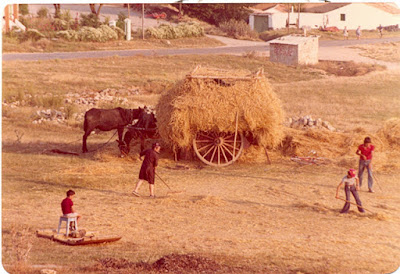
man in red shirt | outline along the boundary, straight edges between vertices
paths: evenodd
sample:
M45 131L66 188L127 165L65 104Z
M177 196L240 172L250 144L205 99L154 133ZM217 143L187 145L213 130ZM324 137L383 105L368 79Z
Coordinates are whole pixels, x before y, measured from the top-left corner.
M362 181L363 173L365 169L366 168L368 172L368 188L370 193L374 192L372 189L373 184L372 167L371 163L373 155L373 152L375 147L371 144L371 140L369 136L364 139L364 143L359 146L356 152L356 154L360 156L359 165L359 173L358 171L359 182L360 188L362 185Z
M67 217L77 217L77 223L81 217L82 216L78 213L74 211L73 206L73 202L72 200L75 194L76 193L72 190L68 190L66 194L67 196L61 203L61 208L64 216Z

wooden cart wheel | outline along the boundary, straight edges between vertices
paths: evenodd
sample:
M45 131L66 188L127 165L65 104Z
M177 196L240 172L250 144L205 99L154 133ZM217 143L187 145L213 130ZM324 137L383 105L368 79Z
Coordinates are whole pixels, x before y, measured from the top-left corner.
M220 132L222 133L208 132L198 132L193 142L193 147L196 154L200 160L204 163L208 165L220 167L229 165L238 159L241 154L243 150L244 142L244 137L242 133L238 133L236 139L234 133L228 133Z

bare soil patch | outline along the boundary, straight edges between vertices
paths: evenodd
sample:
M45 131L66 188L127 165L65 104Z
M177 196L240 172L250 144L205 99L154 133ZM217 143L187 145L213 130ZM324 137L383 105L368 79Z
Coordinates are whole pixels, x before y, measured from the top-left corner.
M328 75L343 76L353 77L356 76L361 76L374 71L380 71L385 70L385 67L381 65L361 63L357 63L352 61L327 61L321 60L318 64L307 66L309 67L325 71Z

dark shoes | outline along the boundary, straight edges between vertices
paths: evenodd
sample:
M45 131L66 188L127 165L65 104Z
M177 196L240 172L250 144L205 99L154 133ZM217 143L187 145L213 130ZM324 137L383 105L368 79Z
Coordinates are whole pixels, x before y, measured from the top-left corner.
M369 187L369 192L372 193L374 193L374 191L370 188Z

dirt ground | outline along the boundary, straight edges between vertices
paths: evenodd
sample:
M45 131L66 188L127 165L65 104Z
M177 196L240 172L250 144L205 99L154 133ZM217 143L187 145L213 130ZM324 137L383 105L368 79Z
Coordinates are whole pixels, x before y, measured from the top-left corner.
M21 237L32 244L28 262L33 265L54 265L86 271L113 267L103 261L109 258L130 262L117 267L126 270L140 266L132 264L142 262L152 264L161 258L173 254L177 255L192 254L198 258L206 258L221 266L220 272L239 272L364 273L389 273L398 268L399 248L400 215L397 209L400 204L398 183L400 173L377 173L378 181L373 194L367 192L367 186L363 185L360 196L364 206L372 212L358 213L353 205L349 214L338 214L344 202L334 199L336 186L344 174L343 169L335 166L301 166L296 163L271 156L273 164L262 163L256 164L237 163L222 169L205 166L199 162L183 162L175 163L167 150L163 151L158 173L172 189L172 194L159 179L156 183L156 199L149 199L147 185L143 185L140 192L144 197L138 198L131 195L141 162L119 158L114 146L107 147L100 152L82 157L37 152L46 149L47 137L57 143L56 132L48 131L41 144L34 145L34 134L19 144L13 144L10 139L3 139L2 164L8 167L8 173L3 173L2 196L3 245L3 261L6 265L21 250L13 250L10 241L21 241ZM124 237L118 242L96 246L71 247L34 237L34 230L44 228L56 228L59 214L59 205L69 187L76 190L75 207L84 216L79 227L104 235L120 235ZM28 230L29 234L12 236L12 231L20 227ZM4 131L11 129L6 124ZM32 207L36 213L32 217Z
M147 198L149 192L146 183L140 188L141 198L132 195L141 163L136 157L138 150L137 146L131 154L134 159L120 158L115 142L93 153L77 156L50 153L51 148L60 148L67 151L80 151L82 132L81 128L56 125L36 125L2 116L2 261L6 270L12 273L36 273L44 269L53 269L60 273L156 273L160 272L189 273L391 273L400 267L400 190L398 186L400 170L395 168L399 160L399 150L389 147L383 164L375 170L375 193L369 193L365 182L360 190L360 198L367 212L360 214L352 204L349 214L339 214L344 202L335 198L336 188L348 167L357 167L357 157L352 150L341 152L344 162L333 161L327 165L302 166L275 152L270 153L272 164L268 165L266 157L256 163L239 161L225 168L216 168L203 165L200 161L174 162L172 152L163 147L157 172L173 191L156 178L156 199ZM34 236L37 229L56 228L60 214L60 204L68 189L76 190L75 209L84 216L79 227L100 235L121 235L122 239L116 243L71 247ZM327 80L339 89L327 104L325 100L313 109L316 113L323 112L332 101L339 100L346 111L360 115L344 118L338 109L333 110L331 120L347 130L336 134L365 134L363 130L357 133L358 121L369 124L368 132L375 132L383 124L380 109L382 102L389 104L376 94L369 90L377 110L366 117L362 111L352 109L352 101L361 97L342 99L350 92L345 84L351 81L332 77ZM285 84L275 84L279 94L290 109L297 103L305 105L310 97L301 97L293 102L285 97ZM113 131L88 137L89 149L102 145L112 136ZM313 95L313 90L325 80L311 80L296 83L299 93L309 90L309 96ZM377 71L374 77L379 76L378 84L395 83L398 73L385 74ZM317 146L327 150L339 144L329 141L329 136L323 136ZM399 102L395 87L390 93L392 106Z

